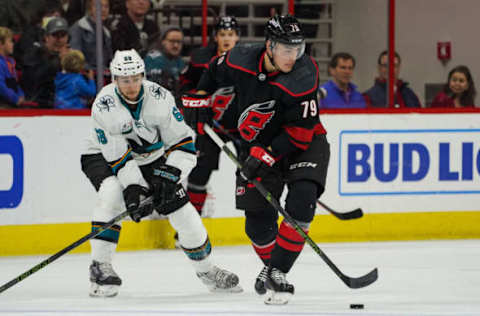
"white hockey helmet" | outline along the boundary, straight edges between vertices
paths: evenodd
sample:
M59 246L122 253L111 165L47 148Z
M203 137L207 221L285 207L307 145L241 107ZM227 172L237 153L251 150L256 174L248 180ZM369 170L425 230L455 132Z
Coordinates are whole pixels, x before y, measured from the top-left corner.
M117 76L131 76L143 73L145 73L145 65L143 60L134 48L129 50L117 50L110 64L110 71L113 78Z

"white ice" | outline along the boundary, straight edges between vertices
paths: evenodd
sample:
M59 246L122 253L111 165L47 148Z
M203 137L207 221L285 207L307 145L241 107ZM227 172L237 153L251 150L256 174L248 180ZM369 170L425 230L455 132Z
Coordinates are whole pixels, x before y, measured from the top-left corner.
M91 316L120 315L160 315L164 316L203 315L336 315L453 315L480 315L480 240L460 240L456 241L341 243L318 244L346 275L356 277L365 274L375 267L379 268L379 280L367 288L352 290L345 286L315 252L307 245L287 278L295 285L297 291L287 306L268 306L263 303L263 298L255 294L253 287L254 279L262 267L250 246L214 247L214 259L218 264L239 274L244 293L238 294L210 294L196 277L183 252L179 250L160 250L129 252L120 252L115 257L114 266L124 282L117 297L107 299L89 298L88 268L90 260L89 254L67 254L0 294L0 315L87 315ZM48 256L29 257L0 257L0 285L7 282L33 267ZM348 307L352 304L364 304L364 310L352 310Z

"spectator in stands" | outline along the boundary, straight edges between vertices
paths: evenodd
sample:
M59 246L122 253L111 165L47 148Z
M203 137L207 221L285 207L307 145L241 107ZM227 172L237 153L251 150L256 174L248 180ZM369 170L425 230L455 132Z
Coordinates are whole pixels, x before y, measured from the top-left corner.
M177 26L166 26L163 32L154 43L153 49L149 51L145 58L145 66L147 79L155 82L167 88L175 95L178 90L180 72L186 67L186 63L180 56L183 46L183 42L184 36L182 30Z
M5 27L0 27L0 107L11 107L21 105L24 101L24 93L18 83L18 80L15 68L15 60L9 56L13 53L13 32L9 29Z
M437 94L432 102L431 107L443 107L452 108L471 107L475 107L474 103L476 94L474 82L468 67L463 65L459 65L451 70L448 75L448 79L442 91Z
M62 57L61 62L62 68L62 72L57 73L55 80L55 108L62 109L82 109L88 107L90 99L94 98L96 94L96 84L94 80L94 71L91 69L86 71L86 76L81 73L85 71L85 57L81 51L72 49Z
M86 0L62 0L63 4L63 8L65 13L64 16L67 21L69 25L72 25L84 16L85 12L87 11L87 7Z
M32 13L32 17L29 25L27 26L14 46L14 57L17 62L17 69L21 71L23 67L25 55L29 54L33 50L41 46L45 35L45 28L49 20L55 17L60 17L62 13L62 10L60 6L45 6L43 7L39 7L35 13Z
M70 47L81 51L85 57L87 69L97 69L96 52L96 27L95 23L96 19L96 0L86 0L87 11L85 16L76 22L70 29ZM103 41L102 45L103 49L103 63L106 69L108 68L113 55L112 48L112 43L110 31L103 25ZM101 16L102 22L105 22L109 14L109 0L101 0Z
M28 17L25 13L18 0L5 0L1 2L0 9L0 26L6 27L10 29L12 33L19 34L22 32L28 23Z
M125 4L127 12L126 15L121 16L113 21L110 25L110 28L112 32L112 37L113 51L122 50L135 49L143 58L146 55L151 37L155 34L159 32L157 24L152 20L146 17L146 15L150 8L151 4L149 0L125 0Z
M53 107L54 102L55 90L54 80L57 72L61 71L60 61L62 56L70 50L68 43L68 23L64 18L56 17L49 21L46 27L43 44L39 47L36 47L27 54L25 58L22 78L21 82L28 99L36 102L42 107Z
M374 86L365 92L364 94L368 107L380 108L384 108L388 107L387 103L387 89L388 65L388 51L384 51L380 53L377 61L378 65L378 72L379 76L375 80ZM419 99L412 89L408 88L408 82L399 79L399 75L401 63L401 59L398 53L395 51L394 66L394 76L395 80L394 89L394 108L418 108L422 106Z
M358 92L357 87L351 81L355 66L355 59L351 54L344 52L339 52L332 57L329 64L329 72L332 77L332 79L320 87L326 90L327 94L325 98L320 103L320 107L333 109L334 108L365 108L366 106L365 100L360 92Z

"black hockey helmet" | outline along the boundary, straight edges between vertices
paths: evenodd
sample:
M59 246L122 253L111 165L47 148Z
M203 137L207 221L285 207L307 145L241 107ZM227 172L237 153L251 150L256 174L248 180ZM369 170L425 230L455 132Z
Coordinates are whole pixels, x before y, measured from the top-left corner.
M266 40L270 40L274 42L278 42L291 45L298 45L303 43L305 39L303 31L300 24L296 18L288 14L284 16L276 15L270 19L267 23L265 27L265 32Z
M224 17L219 17L215 26L215 33L222 29L229 30L236 30L238 36L240 30L239 25L235 17L231 16L222 16Z

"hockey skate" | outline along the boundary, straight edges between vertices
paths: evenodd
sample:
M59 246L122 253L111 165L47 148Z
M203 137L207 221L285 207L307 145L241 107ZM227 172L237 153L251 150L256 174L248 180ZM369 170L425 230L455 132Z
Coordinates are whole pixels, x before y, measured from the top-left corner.
M244 290L238 285L239 279L237 275L233 273L226 270L221 269L214 265L208 272L202 273L197 272L197 275L201 280L207 287L211 292L226 292L239 293Z
M285 273L275 268L269 268L267 274L267 279L265 284L267 291L267 295L264 301L266 305L282 305L287 304L289 300L294 293L294 286L287 281Z
M257 294L262 295L266 293L265 280L266 282L267 277L268 267L266 266L265 265L257 277L255 281L255 283L254 287Z
M104 263L93 261L90 267L90 276L91 286L89 295L92 297L112 297L117 295L119 287L122 282L121 280L113 269L111 263Z

